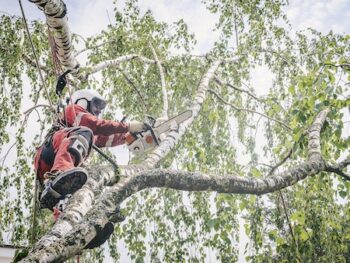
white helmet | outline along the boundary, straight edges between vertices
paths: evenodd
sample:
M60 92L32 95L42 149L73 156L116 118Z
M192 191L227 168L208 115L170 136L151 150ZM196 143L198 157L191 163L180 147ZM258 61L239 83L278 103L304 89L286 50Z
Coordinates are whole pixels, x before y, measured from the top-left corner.
M88 111L94 114L92 111L92 106L96 106L99 110L103 110L106 106L106 102L104 98L97 92L93 90L87 89L83 89L85 90L79 90L73 93L71 98L73 103L78 105L82 107Z

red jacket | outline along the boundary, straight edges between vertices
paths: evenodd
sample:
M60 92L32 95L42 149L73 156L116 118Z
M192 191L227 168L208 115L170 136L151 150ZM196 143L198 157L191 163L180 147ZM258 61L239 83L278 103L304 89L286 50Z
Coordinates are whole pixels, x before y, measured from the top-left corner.
M99 119L95 116L86 110L82 107L76 104L71 104L66 107L65 112L65 120L66 125L70 127L79 126L83 126L87 127L91 129L94 135L94 142L97 147L108 147L120 145L125 143L125 136L129 129L128 124L109 120Z
M99 119L97 117L90 113L80 106L75 104L66 107L64 115L64 121L68 127L83 126L90 128L94 135L94 142L97 147L108 147L120 145L125 143L125 136L129 129L128 124L124 123L107 120ZM62 129L55 132L52 137L52 150L51 154L46 152L45 154L46 160L42 155L43 147L38 148L34 161L34 165L38 178L42 181L45 179L44 174L49 171L64 171L73 168L75 165L74 157L68 152L68 148L71 143L72 142L68 139L72 131L68 129Z

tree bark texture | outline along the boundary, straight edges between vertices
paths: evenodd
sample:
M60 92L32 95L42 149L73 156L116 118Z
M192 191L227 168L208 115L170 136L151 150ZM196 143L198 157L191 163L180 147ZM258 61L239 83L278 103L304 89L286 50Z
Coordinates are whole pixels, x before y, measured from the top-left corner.
M67 69L71 70L71 74L77 73L79 67L79 63L75 58L73 52L73 48L71 40L71 35L70 30L68 26L68 20L66 6L64 2L60 0L28 0L37 5L39 9L43 11L46 16L46 20L49 28L50 33L53 37L55 46L54 48L57 54L57 56L61 64Z

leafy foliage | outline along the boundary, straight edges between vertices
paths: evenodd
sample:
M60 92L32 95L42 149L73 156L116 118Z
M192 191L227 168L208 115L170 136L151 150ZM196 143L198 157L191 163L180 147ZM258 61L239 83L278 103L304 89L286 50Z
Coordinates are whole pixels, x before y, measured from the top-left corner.
M134 53L153 58L149 43L155 48L164 68L169 96L169 115L173 116L190 105L203 73L214 58L238 57L237 64L223 66L217 76L232 86L212 84L210 88L228 103L224 103L216 96L210 96L204 103L199 117L173 152L162 162L161 166L207 173L232 174L260 177L268 175L269 170L261 162L277 163L292 148L292 154L282 170L295 165L306 157L307 142L303 136L317 112L327 107L331 109L327 125L322 134L323 157L330 162L346 157L350 142L349 135L343 133L345 109L349 107L347 84L349 77L349 37L330 33L324 35L314 30L296 33L292 39L288 20L282 11L285 1L203 1L209 10L220 18L215 29L222 33L213 49L202 57L191 56L190 52L196 43L194 34L190 33L185 21L180 20L171 25L156 21L151 11L141 13L137 1L127 0L123 11L115 8L115 23L99 34L88 39L85 44L90 50L85 71L103 61ZM293 188L262 197L206 193L184 193L166 189L146 190L130 198L124 208L128 221L116 227L115 232L105 248L115 260L121 258L119 247L124 244L132 261L172 262L177 261L202 262L212 258L220 262L237 262L239 244L247 241L240 234L240 221L244 219L244 229L250 243L246 247L247 260L254 262L345 262L349 261L349 219L348 198L350 184L328 173L306 180ZM39 126L34 139L26 137L31 128L27 117L20 113L26 107L48 99L39 80L37 70L29 61L33 61L30 46L25 34L22 20L15 17L2 16L0 26L0 70L1 102L0 143L1 156L0 201L0 236L4 241L26 246L31 243L31 220L35 174L31 166L34 149L41 141L43 132L54 118L48 110L37 108ZM113 118L119 108L132 119L143 119L146 114L160 116L162 107L161 90L158 68L154 65L148 65L136 60L102 71L101 78L90 77L83 85L95 88L107 98L110 105L105 115ZM43 22L31 22L31 32L36 52L42 65L48 69L45 73L47 87L53 87L55 79L46 30ZM262 65L267 66L273 77L273 83L266 95L255 99L236 88L252 91L252 70ZM50 215L44 212L40 214L34 230L37 238L50 227ZM98 249L83 254L85 262L103 262L105 251ZM263 155L259 151L258 146L263 134L266 141ZM251 111L261 111L271 119L262 118ZM23 85L23 76L30 82L30 88ZM8 148L16 154L13 158L7 157ZM184 55L173 55L172 50L180 50ZM53 88L48 96L56 101ZM96 48L101 42L106 44ZM272 120L280 120L284 125ZM232 103L236 108L227 105Z

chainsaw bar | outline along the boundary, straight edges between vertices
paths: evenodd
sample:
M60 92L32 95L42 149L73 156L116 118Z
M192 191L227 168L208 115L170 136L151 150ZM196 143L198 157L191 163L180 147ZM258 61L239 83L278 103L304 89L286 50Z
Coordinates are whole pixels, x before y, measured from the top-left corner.
M185 111L174 117L173 117L166 121L153 128L153 129L158 135L158 136L163 133L166 132L170 131L172 125L175 121L177 126L188 119L192 116L192 112L191 110L187 110Z
M187 110L174 117L173 117L166 121L154 127L149 124L147 130L127 137L126 139L129 150L135 154L139 155L149 151L150 150L159 145L159 143L166 135L172 129L177 129L180 124L192 117L192 110ZM130 141L128 143L129 137Z

